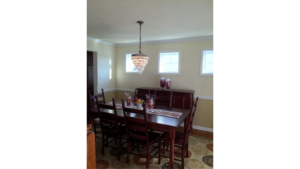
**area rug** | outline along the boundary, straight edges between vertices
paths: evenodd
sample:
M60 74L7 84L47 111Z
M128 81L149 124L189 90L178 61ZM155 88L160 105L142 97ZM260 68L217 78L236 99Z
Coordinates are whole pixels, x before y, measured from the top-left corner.
M104 149L104 155L102 155L102 143L101 139L96 139L96 163L97 169L145 169L146 167L146 159L135 155L131 154L129 160L129 164L126 163L127 152L127 148L123 149L121 153L120 161L118 161L117 150L109 147ZM188 156L190 157L185 157L185 169L213 169L213 140L201 137L195 136L189 136L189 151ZM156 157L152 159L149 168L154 169L168 169L169 162L169 158L161 158L161 164L158 164L158 154ZM181 150L175 147L175 155L174 153L175 158L181 159ZM174 165L176 169L181 169L181 161L174 161ZM142 154L146 154L146 148L140 148L138 153L135 149L135 153ZM168 151L163 155L169 156ZM114 146L114 140L110 145ZM123 145L127 146L126 144Z

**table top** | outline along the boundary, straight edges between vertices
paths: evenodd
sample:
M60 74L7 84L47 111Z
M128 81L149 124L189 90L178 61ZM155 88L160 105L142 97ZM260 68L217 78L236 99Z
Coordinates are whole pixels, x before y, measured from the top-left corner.
M185 119L188 115L190 111L191 110L185 109L176 108L166 109L161 109L161 108L158 110L166 110L176 112L180 112L183 114L178 118L174 118L156 115L150 114L147 113L148 117L148 123L152 123L164 125L170 127L172 127L177 128ZM94 116L96 116L98 115L97 106L93 106L95 107L89 107L87 108L87 112ZM117 114L119 118L124 118L123 111L122 109L115 109L117 110ZM134 113L130 113L129 116L143 119L143 115ZM113 113L113 110L105 109L101 109L101 112ZM120 103L119 101L118 103ZM155 107L154 108L155 110Z

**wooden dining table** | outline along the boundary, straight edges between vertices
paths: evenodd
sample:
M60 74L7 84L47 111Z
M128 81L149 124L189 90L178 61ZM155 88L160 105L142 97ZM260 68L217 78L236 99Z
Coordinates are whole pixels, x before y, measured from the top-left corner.
M177 118L167 117L158 115L148 114L148 128L151 129L155 130L169 133L170 145L170 160L169 167L172 169L174 168L174 143L176 131L177 129L183 121L185 121L190 111L191 110L185 109L175 108L161 109L161 108L157 110L164 110L183 113L182 114L179 118ZM98 117L97 105L93 107L87 107L87 114L89 118L93 118ZM117 111L118 118L119 122L124 123L125 123L125 119L123 115L123 110L121 109L116 109ZM143 119L143 115L134 113L129 113L129 116ZM101 112L112 113L114 112L111 110L105 109L101 109ZM116 101L116 103L121 103L121 101ZM156 109L155 106L154 109Z

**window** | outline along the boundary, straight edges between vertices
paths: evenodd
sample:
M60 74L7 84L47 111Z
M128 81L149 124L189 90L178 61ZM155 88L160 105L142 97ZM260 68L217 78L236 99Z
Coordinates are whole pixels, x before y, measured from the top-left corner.
M133 63L132 64L131 55L134 53L129 53L131 54L125 54L125 62L126 60L125 65L125 72L128 73L137 73L137 71Z
M180 51L175 51L171 52L159 52L158 55L158 73L161 74L179 74L180 72Z
M213 50L211 49L204 49L206 50L202 50L201 63L201 69L200 74L203 75L213 75Z

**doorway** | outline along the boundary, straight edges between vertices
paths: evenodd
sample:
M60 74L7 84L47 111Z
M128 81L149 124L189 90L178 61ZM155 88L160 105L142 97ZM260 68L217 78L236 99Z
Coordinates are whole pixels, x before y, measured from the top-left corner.
M94 94L94 81L93 74L94 76L93 67L93 54L94 52L87 51L87 92L89 92L90 90L91 94Z

